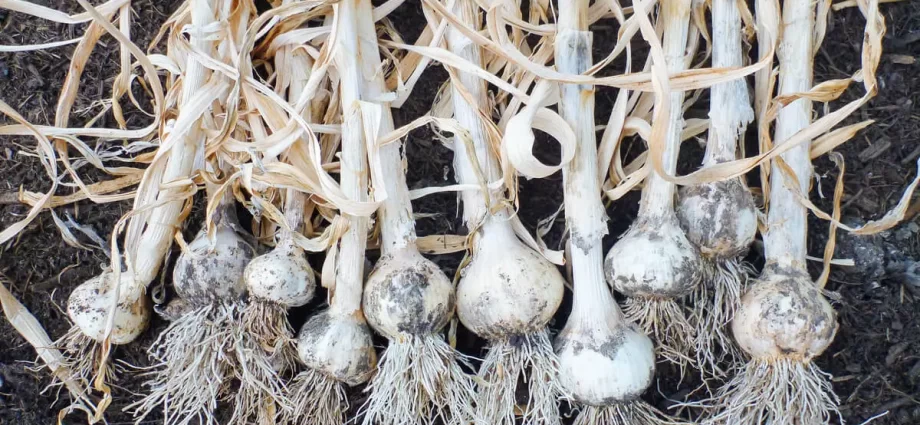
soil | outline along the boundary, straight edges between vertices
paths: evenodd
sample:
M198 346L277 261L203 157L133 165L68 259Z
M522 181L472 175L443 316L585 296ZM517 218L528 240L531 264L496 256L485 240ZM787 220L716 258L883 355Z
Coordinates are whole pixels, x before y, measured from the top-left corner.
M833 377L834 389L841 399L841 412L847 423L900 424L920 423L920 227L915 215L920 209L911 209L904 223L878 236L858 237L839 232L835 257L855 259L855 266L833 266L826 289L836 294L840 329L832 346L816 363ZM920 151L920 115L912 109L920 96L920 1L882 5L888 28L879 70L880 94L848 120L848 124L870 118L877 122L838 150L846 157L845 190L842 213L845 222L856 224L879 218L895 204L914 175ZM70 324L63 310L67 296L76 285L99 272L107 258L103 250L77 248L64 242L50 214L45 212L12 240L0 247L0 272L12 293L35 315L53 339L63 336ZM49 387L49 372L34 369L35 352L5 320L0 320L0 425L55 424L58 410L66 406L68 395ZM55 105L73 46L46 50L21 53L0 53L0 98L35 124L52 124ZM29 138L1 137L0 150L0 228L6 228L27 214L27 207L9 202L9 194L21 188L32 191L48 190L49 182L37 158L28 155L35 142ZM816 58L816 81L850 76L858 67L864 20L855 8L832 13L827 36ZM71 125L82 125L100 111L99 99L109 99L111 84L118 71L118 43L106 35L86 66ZM453 179L451 154L428 128L413 131L408 140L409 182L412 187L449 184ZM86 26L55 24L0 10L0 45L20 45L68 39L80 35ZM521 218L532 230L539 221L555 213L562 201L560 174L545 179L521 182ZM417 222L420 235L464 232L455 195L442 194L425 197L414 204L417 213L426 215ZM129 210L128 203L95 204L85 202L55 210L62 220L70 218L107 239L115 221ZM135 0L133 36L144 47L180 1ZM427 112L447 72L434 65L416 88L410 101L393 115L400 126ZM121 410L144 391L138 372L128 369L121 371L106 418L112 424L132 423L132 417ZM696 384L692 378L679 383L675 371L662 366L655 389L646 398L661 409L685 399ZM816 185L811 197L819 207L829 212L837 168L825 157L815 161ZM607 248L629 225L637 212L637 192L609 205L610 227ZM148 364L145 350L165 324L158 318L141 341L116 349L113 355L122 362L142 367ZM390 19L406 40L415 40L424 21L418 3L407 2ZM828 223L811 216L809 232L809 254L820 258L828 235ZM458 337L459 348L470 355L481 355L485 342L461 328ZM600 89L597 98L598 123L605 122L616 90ZM595 40L595 56L600 56L615 40L615 28L604 27ZM73 0L43 0L36 3L72 13L81 9ZM449 275L455 272L462 256L447 255L434 258ZM698 165L700 149L691 147L682 157L683 172ZM126 107L129 125L140 128L149 118L132 107ZM560 215L546 241L558 249L564 227ZM550 162L559 154L550 144L538 146L538 156ZM856 85L830 107L835 108L863 94ZM292 311L291 320L299 327L313 306ZM568 296L552 328L559 330L570 307ZM748 259L759 267L762 262L760 244L755 244ZM705 115L707 98L702 97L691 113ZM64 424L84 423L78 412L65 418ZM89 183L103 177L86 169ZM820 273L821 263L811 263L814 278ZM113 125L110 112L99 125ZM93 241L79 233L79 241L90 246ZM361 392L354 390L355 404L360 403ZM143 423L159 423L159 418L149 417Z

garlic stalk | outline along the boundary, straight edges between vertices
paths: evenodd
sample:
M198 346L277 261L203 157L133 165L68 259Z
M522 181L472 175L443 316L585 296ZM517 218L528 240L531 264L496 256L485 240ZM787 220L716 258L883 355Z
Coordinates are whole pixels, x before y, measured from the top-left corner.
M173 273L173 283L177 296L159 313L171 322L148 350L156 366L147 377L150 393L131 406L140 420L154 411L164 410L167 424L186 424L198 419L206 423L216 423L214 416L219 398L234 377L235 359L232 355L237 337L242 331L242 298L246 292L243 276L244 268L256 252L239 233L234 200L229 190L216 200L216 187L208 183L208 203L218 202L213 218L215 233L214 239L208 238L207 229L202 229L177 260Z
M766 422L778 425L829 423L832 417L839 415L829 376L813 364L813 359L823 353L832 342L838 328L834 310L811 279L806 267L807 210L796 197L795 192L807 194L810 186L812 171L809 153L810 143L805 142L780 155L798 186L794 191L787 186L784 168L775 160L772 165L767 231L764 236L766 264L760 277L742 298L740 308L732 323L733 334L742 350L752 358L720 392L717 399L724 409L709 421L724 424L754 425ZM782 11L782 48L778 49L780 95L809 92L813 81L815 3L787 0ZM780 145L812 122L812 101L801 98L781 108L777 117L775 139Z
M132 342L147 328L151 313L150 302L145 295L146 287L155 277L172 241L184 201L173 200L156 207L146 214L140 214L132 218L128 228L145 225L136 247L128 246L127 270L120 271L117 282L115 270L108 270L76 287L68 299L67 310L73 326L61 342L72 359L70 366L76 376L86 379L95 374L97 367L108 369L103 365L97 364L101 353L97 346L108 338L109 342L120 345ZM191 175L199 149L204 145L205 135L199 125L193 124L186 134L164 133L164 139L180 138L168 153L165 166L148 170L145 177L156 183L168 183ZM211 73L200 61L187 61L181 87L178 120L186 116L194 116L202 112L181 107L188 104L209 78ZM204 28L216 20L209 0L190 0L191 28ZM189 43L200 52L213 52L216 42L208 37L192 33ZM168 199L176 195L177 189L167 189L159 192L157 199ZM107 333L111 311L111 332Z
M667 360L679 365L683 371L686 366L696 362L692 352L694 345L694 330L685 311L682 299L693 291L700 282L702 264L698 250L691 244L680 227L673 206L676 192L675 186L653 170L648 177L643 190L638 217L629 229L607 254L605 262L606 278L611 287L627 296L624 310L628 319L637 322L644 331L652 335L658 345L659 353ZM682 71L686 68L685 51L687 45L691 0L662 0L659 10L659 17L664 25L663 47L669 74ZM683 125L682 113L685 94L681 91L672 91L666 101L670 102L670 113L662 160L663 171L673 175L676 169Z
M564 289L563 277L555 266L516 237L510 223L510 213L498 203L503 194L499 191L492 191L487 195L476 189L462 192L464 222L473 235L473 250L469 264L463 269L457 290L457 313L464 326L490 341L489 351L480 368L476 403L478 419L488 424L514 425L519 410L524 422L530 424L560 424L558 400L562 391L557 379L558 359L554 353L546 326L560 305ZM485 182L497 181L501 176L497 159L491 152L488 137L479 108L489 104L484 82L470 73L458 72L451 82L454 117L472 138L470 147L458 136L454 136L454 166L460 183L474 185L481 183L472 161L474 154ZM481 48L456 29L450 28L447 33L447 45L452 52L474 64L482 66ZM480 20L477 3L467 0L457 0L453 12L472 28L478 28ZM519 383L527 387L519 393ZM524 393L520 400L516 395Z
M270 399L278 408L290 408L283 397L283 385L272 363L247 333L244 318L248 290L244 277L244 271L255 255L255 250L241 235L234 210L232 190L226 186L220 196L214 183L207 182L209 211L217 204L212 220L214 233L210 238L205 228L181 255L173 272L173 283L179 298L171 302L162 314L172 322L151 349L151 355L159 366L149 376L150 394L136 404L136 413L142 417L155 410L164 409L170 422L185 423L194 420L213 422L218 399L233 399L233 414L225 421L229 425L247 423L255 416L265 423L263 400ZM232 62L238 54L235 45L246 31L256 11L248 4L224 0L214 5L216 18L226 28L214 52L216 59L226 63ZM201 127L215 127L217 118L227 116L226 103L218 101L211 104L203 117ZM208 158L224 177L230 175L229 164L219 164L226 153L218 151L216 159ZM244 129L236 128L234 138L245 139ZM236 378L240 385L233 389L229 383ZM215 73L214 79L226 80L224 76Z
M579 425L603 423L612 425L653 424L666 423L667 419L639 398L651 383L655 370L654 348L650 339L634 324L628 321L615 302L604 281L602 238L607 232L606 220L597 173L597 151L594 122L594 86L562 83L562 96L559 108L562 115L575 132L577 140L575 156L563 169L566 221L570 235L569 239L574 287L573 309L563 330L556 339L555 349L560 361L559 382L577 403L585 405L575 422ZM588 0L561 0L556 25L555 58L558 71L570 74L581 74L591 66L592 35L588 28Z
M367 217L347 215L348 229L340 240L336 262L334 287L330 288L330 307L310 318L300 330L297 341L298 357L307 369L298 374L289 388L295 408L284 415L284 422L316 425L343 424L348 404L344 386L354 386L367 382L376 371L377 356L362 306L365 254L369 221ZM342 144L340 166L340 187L349 200L366 202L368 195L368 181L367 146L360 116L360 102L366 79L367 57L377 55L376 37L364 38L357 30L364 24L369 24L373 32L373 21L369 11L359 9L359 0L344 0L333 5L337 29L334 62L339 79L339 90L342 112Z
M472 420L474 391L472 381L461 368L464 358L439 335L454 313L456 296L452 282L434 263L421 255L416 246L415 224L404 169L400 143L391 143L379 148L380 174L373 177L383 179L374 183L376 188L382 188L387 195L378 211L381 235L381 257L368 277L363 295L363 305L370 325L390 341L382 356L377 373L371 380L367 389L370 395L362 409L364 424L380 424L429 423L437 417L446 424L466 424ZM386 90L383 78L370 0L346 0L348 14L343 14L342 20L353 19L360 42L360 64L356 64L364 83L358 88L357 99L364 102L360 107L380 111L379 133L387 134L394 129L389 105L381 100Z
M734 358L737 352L728 334L728 326L738 307L750 267L743 263L742 257L754 239L757 229L756 207L751 192L740 177L681 188L679 193L678 218L687 238L699 249L706 264L703 284L699 285L695 296L694 320L696 327L696 356L701 369L723 375L718 363L727 356ZM710 123L703 168L737 159L737 144L743 141L746 126L755 119L745 80L738 79L729 82L713 85L710 94ZM741 15L735 0L712 0L713 52L712 67L739 67L743 65Z
M293 343L293 331L286 320L287 309L306 305L313 297L317 288L313 270L306 258L303 249L294 241L294 234L300 231L304 223L304 213L307 195L295 189L287 189L284 194L284 219L286 227L279 230L275 246L273 250L254 259L246 268L245 279L249 293L249 300L244 317L248 335L253 336L261 347L269 347L272 355L281 361L285 369L292 365L296 355ZM286 73L289 81L287 89L287 100L295 103L303 92L313 66L313 60L305 50L286 45L277 55L285 59L278 71ZM302 114L307 122L312 120L313 111L309 103ZM292 149L288 156L298 155Z
M303 224L307 195L293 189L286 189L283 218L288 229L280 229L274 249L252 260L246 267L244 278L249 296L242 318L244 328L239 361L247 364L242 369L241 385L235 396L235 417L251 417L264 418L258 423L272 423L271 418L265 418L267 403L287 408L290 404L279 377L293 370L297 356L293 329L287 319L287 309L306 305L313 297L316 291L316 278L302 248L294 241L294 233L299 232ZM285 67L279 67L279 71L287 74L289 81L287 97L289 102L296 102L303 92L313 66L312 58L302 49L287 46L277 54L285 59ZM304 118L309 122L312 117L312 109L308 104L303 113ZM289 156L297 155L292 149Z

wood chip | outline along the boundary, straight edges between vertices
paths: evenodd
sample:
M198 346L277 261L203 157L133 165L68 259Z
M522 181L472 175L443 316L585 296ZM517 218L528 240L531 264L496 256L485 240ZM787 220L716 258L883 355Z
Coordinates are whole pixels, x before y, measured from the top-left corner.
M890 367L897 361L898 361L902 353L904 353L911 343L907 342L902 342L895 345L890 348L885 360L886 366Z
M892 63L906 65L912 65L916 63L916 58L912 56L908 55L894 54L890 54L886 56Z
M863 162L867 162L877 158L891 147L892 143L887 139L882 139L875 143L874 143L859 153L858 158Z

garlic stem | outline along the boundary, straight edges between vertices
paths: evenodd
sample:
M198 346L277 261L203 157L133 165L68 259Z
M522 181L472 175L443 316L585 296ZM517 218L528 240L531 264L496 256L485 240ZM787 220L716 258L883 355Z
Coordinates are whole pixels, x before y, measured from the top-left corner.
M290 230L281 230L277 246L282 249L291 250L295 248L293 233L298 232L303 223L303 211L305 206L306 196L302 193L293 189L286 189L286 197L284 205L284 219Z
M340 185L343 192L351 201L367 201L368 180L367 151L362 127L358 118L360 114L357 103L363 84L363 80L358 59L361 55L361 46L358 40L353 0L347 0L336 4L337 22L339 33L334 60L340 80L340 95L343 112L342 133L342 152L340 170ZM336 285L330 308L330 314L345 316L360 312L364 271L365 254L369 221L367 217L347 216L349 228L340 240L340 251L336 266Z
M232 225L238 223L238 219L235 207L235 199L231 190L228 189L222 193L213 214L212 220L215 226L222 225ZM206 196L208 205L214 201L219 185L206 182Z
M677 73L685 69L685 53L687 45L691 0L662 0L659 14L665 26L662 44L669 74ZM653 170L648 177L643 191L639 214L639 218L650 219L673 214L673 204L676 187ZM675 174L683 126L683 103L686 94L682 91L672 91L669 95L670 109L667 134L661 160L663 171L671 175Z
M378 103L386 91L382 73L371 2L367 0L345 0L336 4L339 29L338 38L340 43L335 59L341 83L340 93L344 119L342 131L343 151L341 169L341 183L343 190L350 199L364 201L367 196L367 153L359 102ZM382 166L383 184L388 196L379 211L382 227L382 252L412 244L415 238L414 221L398 144L392 143L380 149L379 156ZM360 217L349 217L350 226L341 243L341 254L337 269L336 296L331 307L334 313L351 314L361 309L364 256L368 219ZM386 134L394 130L389 104L383 106L379 134Z
M768 230L765 235L765 254L768 263L775 263L781 266L803 268L806 260L807 210L785 185L782 172L776 161L772 164L770 205L768 216ZM783 16L782 43L778 51L780 66L779 95L806 92L811 89L813 74L813 33L815 21L814 3L795 0L788 0L784 3ZM810 124L812 115L812 101L801 98L782 108L777 117L775 139L777 144L783 143L797 132ZM810 142L801 144L780 155L798 180L800 193L808 194L812 170L809 154Z
M744 79L737 79L727 82L714 85L710 93L710 122L708 139L703 163L704 167L736 159L736 152L738 140L743 134L747 125L754 120L754 112L751 105L747 85ZM713 53L712 66L716 68L742 66L743 51L742 46L741 16L735 0L713 0L712 10L713 32Z
M142 235L137 248L133 267L134 281L140 290L154 279L172 240L184 201L176 200L155 208L147 221L147 227ZM199 126L193 125L181 142L176 144L170 151L165 169L159 181L165 183L188 176L191 172L197 156L195 151L204 144L204 133ZM200 61L188 60L186 66L186 72L183 78L180 104L180 113L195 113L198 111L184 111L181 105L189 101L204 84L210 73ZM191 0L191 24L196 29L201 29L215 22L215 16L209 5L209 0ZM190 43L197 50L203 52L211 52L214 42L207 37L197 36L193 33ZM160 192L157 199L164 199L175 195L178 189L168 189Z
M483 177L488 182L494 181L501 175L498 164L490 149L485 129L482 125L478 107L489 103L484 82L473 74L463 72L459 72L456 80L452 81L452 100L454 115L460 126L468 131L472 139L473 149ZM489 214L490 206L486 204L484 194L477 190L468 190L461 193L464 221L470 229L478 226ZM447 30L447 43L450 51L471 63L479 66L483 65L479 46L475 44L460 31L452 26ZM455 135L454 140L454 168L459 182L463 184L480 185L479 180L471 162L467 144ZM460 0L455 3L453 13L471 28L479 29L478 6L472 1ZM458 82L476 104L472 105L460 93ZM488 198L494 202L500 194L496 191Z
M400 143L391 143L380 148L378 154L382 168L381 173L383 182L373 182L378 185L382 183L388 195L378 212L381 222L382 252L385 254L391 250L404 248L414 244L416 238L414 218L400 150ZM385 84L373 16L373 7L370 0L347 0L342 8L343 13L342 20L353 19L354 29L358 38L358 56L351 58L359 60L354 67L360 72L357 76L361 82L355 98L366 102L380 104L382 117L378 130L381 135L390 133L394 128L391 112L389 104L380 100L387 91ZM354 107L353 101L343 98L343 107Z
M388 196L377 213L382 218L381 229L381 252L385 254L391 251L413 246L416 238L415 225L409 193L406 183L402 157L400 153L400 146L396 142L380 148L379 155L382 165L382 176ZM386 105L385 121L389 121L389 127L384 134L392 130L392 120L390 116L389 105ZM380 126L386 128L386 122Z
M586 324L592 324L601 322L614 323L625 321L625 317L611 295L610 290L605 284L603 267L604 255L600 247L586 252L572 248L573 279L574 283L573 300L573 305L569 321L580 321Z
M303 214L307 196L303 193L294 189L287 189L284 207L284 218L291 231L283 230L280 235L279 246L289 250L294 248L292 232L298 232L303 224L304 218ZM288 68L293 73L288 90L288 100L295 100L299 98L304 90L310 74L313 64L312 58L306 52L301 49L296 50L292 47L285 47L290 51L288 56L292 61ZM312 109L308 103L302 114L303 118L308 122L312 122ZM291 150L290 155L298 155L296 150Z
M607 234L606 213L601 200L601 193L597 177L597 150L594 123L594 86L562 83L562 97L559 107L561 116L567 121L575 133L577 142L573 159L563 167L564 196L566 221L570 231L571 257L574 283L575 281L573 316L608 314L612 311L621 314L613 302L605 283L603 267L602 237ZM555 47L556 68L561 72L571 74L581 74L591 66L592 33L588 30L588 0L560 0ZM591 306L604 308L599 310Z

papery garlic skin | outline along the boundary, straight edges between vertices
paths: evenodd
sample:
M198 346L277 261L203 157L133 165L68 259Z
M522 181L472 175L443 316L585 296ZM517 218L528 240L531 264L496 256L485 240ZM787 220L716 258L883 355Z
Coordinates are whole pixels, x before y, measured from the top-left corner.
M112 306L115 303L112 332L108 335L112 343L121 345L135 341L146 329L150 320L151 307L148 299L144 296L142 291L133 291L137 286L133 280L133 276L127 272L120 273L120 282L114 282L114 273L107 271L85 282L74 289L68 299L67 308L68 316L86 337L100 343L106 339L106 326ZM116 285L122 286L116 300Z
M756 359L771 359L787 357L805 361L809 361L824 352L832 342L838 328L835 311L806 273L800 270L768 265L760 278L743 297L741 306L732 324L733 334L742 349Z
M246 293L246 286L243 279L243 272L254 255L254 248L245 241L232 227L222 224L217 224L213 244L205 231L201 231L178 258L173 273L173 282L177 295L193 304L200 305L222 300L238 300Z
M564 289L563 277L556 266L517 239L510 227L500 223L486 224L482 230L483 234L477 244L476 253L467 267L462 270L462 277L457 289L457 313L463 325L481 337L495 339L535 332L543 329L552 318L562 301Z
M757 212L752 195L745 185L738 179L732 179L693 186L688 186L681 189L677 211L678 218L688 240L698 247L704 256L719 259L730 259L744 254L754 240L757 230Z
M368 321L372 328L389 338L397 338L401 335L407 334L421 336L436 333L446 325L454 311L456 297L452 283L434 263L422 256L414 246L401 249L393 249L379 259L365 284L363 299L363 308Z
M254 259L246 266L244 278L251 298L263 301L276 303L288 308L298 307L306 304L314 297L316 290L316 281L313 270L300 248L288 243Z
M314 316L303 325L297 339L298 357L309 368L323 373L337 381L354 386L367 381L375 371L377 360L370 331L365 321L346 316L333 318L328 310Z
M557 338L555 345L560 361L560 382L575 399L582 403L594 406L603 406L637 399L650 385L655 373L655 363L654 348L650 339L633 324L598 317L598 321L594 324L581 321L569 324Z
M663 218L639 219L619 241L609 251L605 260L605 274L608 284L614 289L631 297L643 297L657 299L680 298L690 293L699 283L702 277L702 266L698 251L685 236L673 215L667 215Z

